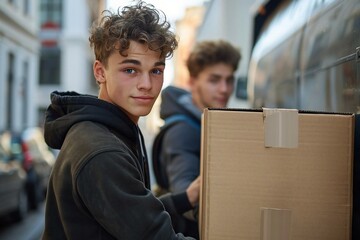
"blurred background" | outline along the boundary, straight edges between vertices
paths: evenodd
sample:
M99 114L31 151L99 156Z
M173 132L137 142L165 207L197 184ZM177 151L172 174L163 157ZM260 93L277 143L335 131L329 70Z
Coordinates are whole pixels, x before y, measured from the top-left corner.
M165 13L180 41L174 57L167 62L164 87L174 85L188 89L188 73L185 66L186 59L196 41L214 39L225 39L241 49L242 57L236 76L236 88L229 104L230 108L295 108L303 110L358 113L360 104L360 0L208 0L147 0ZM119 7L137 2L129 0L0 0L0 217L11 215L13 220L0 223L0 239L38 239L43 226L43 212L44 184L54 161L57 152L45 146L42 137L42 130L45 110L50 103L50 92L55 91L69 91L97 95L98 88L92 72L93 55L88 42L89 28L105 9L116 11ZM153 138L162 123L159 117L159 102L157 102L149 116L141 118L139 124L145 136L149 155Z
M92 72L94 57L88 42L89 30L93 22L100 18L103 10L108 9L114 11L127 4L133 4L137 1L76 0L0 0L0 7L0 204L0 239L39 239L43 226L43 201L46 193L43 188L56 157L57 152L44 144L42 134L45 110L50 103L50 92L55 91L75 91L82 93L97 95L98 88ZM243 59L248 59L250 50L250 8L254 1L229 1L225 4L221 1L187 0L176 1L154 0L148 2L165 12L174 32L179 36L180 44L175 56L167 62L164 87L171 84L187 88L187 71L184 64L190 50L197 40L221 37L230 41L242 49ZM149 151L154 135L162 123L158 116L158 102L150 115L141 119L139 124L144 133ZM240 10L242 18L232 22L233 17L225 16L230 9L235 16ZM246 76L247 62L243 60L238 75ZM234 107L247 102L234 97ZM207 17L208 24L203 25ZM236 5L237 11L233 10Z
M103 10L108 9L116 11L118 7L134 3L134 1L98 0L80 0L76 1L60 0L0 0L0 130L21 131L27 127L42 126L44 119L44 111L50 103L50 93L55 90L62 91L69 90L96 95L98 89L92 71L93 56L88 41L89 29L92 23L100 17ZM177 1L153 0L148 1L165 12L180 40L180 45L173 59L170 59L165 77L165 85L174 84L186 88L187 82L186 71L184 63L190 50L196 41L204 39L210 39L225 38L242 49L243 58L237 76L246 76L251 44L251 8L254 2L249 0L237 1L211 1L197 0ZM235 107L241 103L234 103Z

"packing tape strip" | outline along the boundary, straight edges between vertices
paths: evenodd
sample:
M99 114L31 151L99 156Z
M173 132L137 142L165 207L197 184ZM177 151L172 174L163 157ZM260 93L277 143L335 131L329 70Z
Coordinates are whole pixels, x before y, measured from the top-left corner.
M290 237L291 231L291 210L287 209L264 208L261 208L261 223L260 228L261 226L260 233L261 233L260 240L289 240L291 236Z
M264 128L264 139L265 147L290 148L297 148L298 146L299 124L298 109L279 109L263 108Z

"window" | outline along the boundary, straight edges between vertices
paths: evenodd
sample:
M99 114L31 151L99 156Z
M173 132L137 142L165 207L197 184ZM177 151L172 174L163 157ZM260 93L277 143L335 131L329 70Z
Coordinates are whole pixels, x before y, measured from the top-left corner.
M40 61L40 76L39 83L42 84L60 84L60 68L61 52L59 48L57 47L54 47L50 48L42 48L41 52Z
M24 0L23 7L24 5L23 11L24 15L29 15L30 13L30 0Z
M22 120L23 126L26 126L28 117L27 110L28 112L28 96L29 70L29 63L28 61L24 61L23 64L23 73L21 86L22 90L22 112L23 116Z
M13 118L12 120L13 110L12 104L13 94L13 88L14 76L15 68L14 70L15 62L15 57L13 53L9 53L8 56L8 63L7 90L7 104L6 109L7 107L6 114L7 117L6 122L6 128L12 130Z
M62 13L62 0L41 0L40 5L40 10L41 14L40 19L41 26L48 24L54 24L59 27L61 27Z

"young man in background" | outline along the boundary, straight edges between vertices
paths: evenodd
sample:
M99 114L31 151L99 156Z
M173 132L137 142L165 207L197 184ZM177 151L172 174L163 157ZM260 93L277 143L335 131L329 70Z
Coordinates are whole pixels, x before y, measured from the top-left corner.
M201 141L200 137L201 115L204 108L225 108L234 89L234 74L238 67L241 55L239 50L228 42L221 40L217 41L205 41L197 43L187 59L187 66L190 76L190 84L191 94L185 90L170 86L163 90L161 96L160 117L165 120L165 125L168 120L172 118L174 123L164 132L159 150L158 156L154 156L155 152L153 148L153 158L158 157L159 163L154 171L157 172L165 186L160 186L172 193L179 193L187 189L192 182L199 176L200 170L200 151ZM173 218L173 223L175 230L196 238L198 237L198 224L191 214L186 213Z

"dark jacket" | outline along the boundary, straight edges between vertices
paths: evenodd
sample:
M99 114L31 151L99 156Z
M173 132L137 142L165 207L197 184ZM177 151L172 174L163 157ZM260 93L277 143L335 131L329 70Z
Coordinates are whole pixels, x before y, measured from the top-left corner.
M186 239L183 235L174 233L169 215L161 202L151 194L146 152L141 132L138 127L116 106L92 96L78 94L74 92L63 93L55 92L51 96L51 104L46 112L45 135L46 142L49 146L56 149L61 149L52 172L49 183L46 202L45 230L42 239Z
M162 144L162 151L160 157L161 165L166 169L168 180L169 188L168 190L173 193L179 193L185 190L190 184L194 180L199 176L200 170L200 156L201 132L200 128L195 125L185 121L181 121L173 125L165 132ZM173 86L169 86L162 91L161 96L162 98L160 110L160 117L165 120L168 117L179 114L184 114L191 118L193 122L197 122L199 127L201 124L201 111L193 104L191 94L184 90ZM198 230L197 223L193 221L189 221L188 218L180 218L174 225L175 230L194 237L198 237Z

